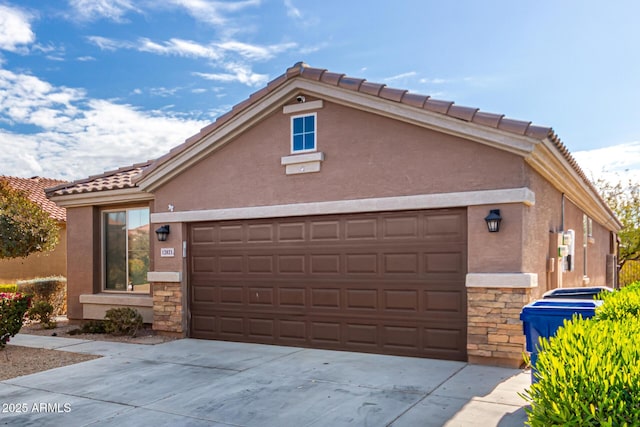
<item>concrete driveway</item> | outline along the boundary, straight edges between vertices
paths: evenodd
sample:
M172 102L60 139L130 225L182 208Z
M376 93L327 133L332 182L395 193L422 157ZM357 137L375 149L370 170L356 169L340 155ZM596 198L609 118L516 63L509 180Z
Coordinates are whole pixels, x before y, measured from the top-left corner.
M522 407L526 404L517 394L529 386L529 373L519 370L472 365L460 362L215 341L185 339L154 345L141 345L26 335L17 335L11 344L104 355L99 359L0 382L0 425L25 426L124 426L351 426L522 426L527 417Z

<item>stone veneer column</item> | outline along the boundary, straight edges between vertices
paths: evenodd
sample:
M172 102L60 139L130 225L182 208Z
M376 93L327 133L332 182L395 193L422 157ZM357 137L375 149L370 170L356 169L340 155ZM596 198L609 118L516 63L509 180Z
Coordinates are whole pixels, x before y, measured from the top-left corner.
M488 364L515 367L521 366L525 349L525 339L520 314L522 307L532 301L531 288L537 287L537 274L467 274L467 308L468 312L467 343L467 351L469 363Z
M185 310L186 305L181 272L149 272L147 276L152 288L153 312L153 329L167 335L182 337L186 336L187 328Z

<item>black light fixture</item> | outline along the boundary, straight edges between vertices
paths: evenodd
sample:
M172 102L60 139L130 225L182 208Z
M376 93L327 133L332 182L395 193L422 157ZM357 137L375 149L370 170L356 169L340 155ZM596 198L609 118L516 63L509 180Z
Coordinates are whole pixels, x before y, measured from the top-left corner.
M498 232L500 228L500 224L502 219L500 215L500 210L498 209L494 209L490 211L489 215L485 218L489 232Z
M163 242L167 240L168 235L170 232L170 226L168 225L164 225L160 227L155 231L157 235L158 241L159 241Z

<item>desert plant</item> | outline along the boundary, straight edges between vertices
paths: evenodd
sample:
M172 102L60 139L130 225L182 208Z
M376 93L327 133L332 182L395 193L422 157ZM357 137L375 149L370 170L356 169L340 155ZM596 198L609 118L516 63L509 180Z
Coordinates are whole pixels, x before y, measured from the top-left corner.
M143 325L143 319L141 314L135 309L128 307L120 307L118 308L112 308L108 310L105 315L105 328L106 332L115 335L128 335L135 337L137 332Z
M56 321L52 318L54 309L52 305L46 301L36 301L31 307L28 311L28 317L33 320L38 321L43 329L52 329L56 327Z
M4 347L9 340L19 332L23 324L26 312L29 308L31 301L30 296L19 294L21 293L0 293L0 349Z
M23 293L27 293L33 296L34 302L41 301L45 301L53 306L53 316L66 314L66 297L67 285L66 278L61 276L53 276L51 277L38 278L27 280L22 280L17 282L18 290Z
M69 335L88 334L106 334L105 326L105 322L102 320L89 320L83 324L80 328L72 329L74 330L69 331Z

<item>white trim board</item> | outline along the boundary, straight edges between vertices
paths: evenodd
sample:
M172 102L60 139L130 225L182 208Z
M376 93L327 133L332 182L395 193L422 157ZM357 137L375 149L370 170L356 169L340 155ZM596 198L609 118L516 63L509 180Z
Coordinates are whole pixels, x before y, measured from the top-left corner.
M538 275L534 273L468 273L466 277L466 287L475 288L534 288L538 286Z
M521 203L530 206L535 205L535 193L527 187L509 189L476 191L375 198L304 203L281 205L261 206L173 212L151 213L151 223L191 222L240 219L248 219L301 216L348 213L447 208L494 204Z

